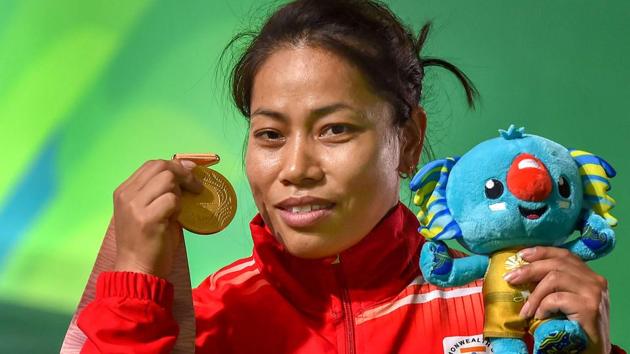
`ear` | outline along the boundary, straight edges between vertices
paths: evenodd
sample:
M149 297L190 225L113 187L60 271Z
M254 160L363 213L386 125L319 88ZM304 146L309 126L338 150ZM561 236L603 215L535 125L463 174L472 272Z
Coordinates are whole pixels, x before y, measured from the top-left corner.
M599 215L605 219L611 227L617 225L617 219L608 212L615 206L616 202L607 192L611 189L610 180L617 174L612 166L602 158L585 151L573 149L568 150L578 166L578 170L582 179L583 189L583 216L587 218L591 211Z
M452 216L447 204L446 195L446 187L451 169L457 161L458 157L447 157L449 158L433 161L425 165L414 177L410 183L410 189L415 192L414 199L414 204L420 206L420 210L417 215L420 223L419 231L425 238L440 240L453 239L462 237L462 233L459 226Z
M410 113L410 119L407 120L401 131L401 135L400 139L401 143L401 151L398 171L411 175L419 162L425 136L426 128L426 114L421 106L415 106Z

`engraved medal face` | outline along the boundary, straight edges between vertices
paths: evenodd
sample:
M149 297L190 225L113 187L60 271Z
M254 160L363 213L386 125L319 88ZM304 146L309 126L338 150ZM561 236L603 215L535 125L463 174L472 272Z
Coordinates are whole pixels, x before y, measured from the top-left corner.
M232 220L236 211L236 195L232 186L224 176L213 170L200 166L196 166L191 171L204 186L204 190L198 194L191 193L183 190L181 198L182 207L178 217L179 223L186 229L194 233L203 235L212 234L220 231L226 227Z

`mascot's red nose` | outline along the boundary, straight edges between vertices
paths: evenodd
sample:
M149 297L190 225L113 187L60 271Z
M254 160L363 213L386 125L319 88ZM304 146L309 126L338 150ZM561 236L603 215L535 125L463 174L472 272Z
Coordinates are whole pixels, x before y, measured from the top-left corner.
M546 166L537 158L530 154L522 153L515 158L507 174L507 186L511 193L521 200L530 201L541 201L545 200L552 190L552 182Z

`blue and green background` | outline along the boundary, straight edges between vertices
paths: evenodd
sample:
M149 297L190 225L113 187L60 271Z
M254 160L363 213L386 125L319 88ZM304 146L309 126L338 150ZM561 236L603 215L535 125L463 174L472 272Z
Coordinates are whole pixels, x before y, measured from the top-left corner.
M175 152L217 152L223 160L216 168L234 184L239 200L238 214L226 230L213 236L186 235L193 284L197 284L212 271L252 251L248 223L256 212L243 170L242 153L247 124L230 104L226 74L232 61L229 54L220 66L217 58L235 32L255 26L281 1L148 1L0 0L0 353L57 353L68 323L80 297L112 213L114 189L147 159L168 159ZM528 131L602 156L617 168L612 193L619 203L612 213L619 218L617 249L609 256L590 265L610 280L612 339L627 349L630 309L627 259L630 252L630 123L628 106L630 99L630 2L623 0L594 2L585 0L483 1L391 0L386 2L416 32L427 19L435 22L424 54L445 58L460 66L478 86L482 96L476 111L468 111L455 78L438 68L427 71L425 106L429 116L429 138L437 156L461 154L481 140L496 136L498 128L506 128L510 123L525 126Z

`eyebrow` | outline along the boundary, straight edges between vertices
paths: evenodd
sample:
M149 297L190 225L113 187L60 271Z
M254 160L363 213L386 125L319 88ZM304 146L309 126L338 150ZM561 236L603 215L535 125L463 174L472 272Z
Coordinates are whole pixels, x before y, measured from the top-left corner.
M329 114L343 109L347 109L359 114L354 108L344 103L340 102L321 107L315 109L310 112L309 117L311 119L316 119ZM264 115L272 118L278 120L285 122L289 120L285 114L268 109L263 108L259 108L250 115L250 119L257 115Z

